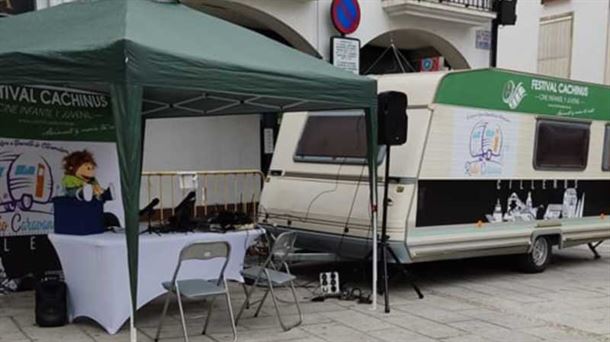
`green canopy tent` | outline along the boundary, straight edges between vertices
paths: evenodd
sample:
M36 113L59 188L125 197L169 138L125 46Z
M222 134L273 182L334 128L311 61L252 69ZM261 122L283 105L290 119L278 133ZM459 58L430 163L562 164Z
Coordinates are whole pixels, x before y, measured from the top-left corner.
M216 115L331 109L363 109L367 115L369 175L372 225L376 229L377 192L376 181L377 128L376 111L376 81L348 73L248 30L194 10L180 4L147 0L91 0L75 2L0 20L0 33L3 37L0 46L0 84L67 85L81 87L96 87L110 92L113 107L125 218L132 304L136 310L138 253L138 217L142 156L143 122L149 118Z

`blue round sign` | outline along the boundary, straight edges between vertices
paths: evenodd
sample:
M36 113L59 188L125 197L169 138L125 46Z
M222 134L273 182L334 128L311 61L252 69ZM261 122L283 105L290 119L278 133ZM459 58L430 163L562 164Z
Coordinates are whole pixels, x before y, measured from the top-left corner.
M331 7L331 16L334 27L342 34L349 34L354 32L359 26L361 15L360 7L357 0L333 0Z

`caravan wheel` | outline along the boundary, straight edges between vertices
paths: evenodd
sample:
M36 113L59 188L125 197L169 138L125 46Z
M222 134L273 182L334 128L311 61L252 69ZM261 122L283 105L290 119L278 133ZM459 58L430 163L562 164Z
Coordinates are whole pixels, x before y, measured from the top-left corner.
M548 238L544 237L538 237L534 242L531 252L525 255L521 256L520 265L523 272L530 273L536 273L543 272L550 261L552 253L552 246Z

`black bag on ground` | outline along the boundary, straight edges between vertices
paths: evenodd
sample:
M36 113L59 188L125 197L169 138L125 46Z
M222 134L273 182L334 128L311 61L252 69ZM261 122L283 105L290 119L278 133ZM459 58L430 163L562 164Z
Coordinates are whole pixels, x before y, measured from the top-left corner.
M46 278L37 283L35 290L35 320L37 325L41 327L56 327L65 325L67 322L67 288L65 283L58 279L50 279Z

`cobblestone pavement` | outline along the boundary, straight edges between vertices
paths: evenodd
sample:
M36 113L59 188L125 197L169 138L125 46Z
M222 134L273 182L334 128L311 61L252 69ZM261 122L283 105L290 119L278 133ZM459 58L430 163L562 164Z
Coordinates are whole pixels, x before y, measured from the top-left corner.
M270 301L264 307L260 316L253 319L251 309L240 322L238 329L239 341L318 341L347 342L370 341L450 342L467 341L610 341L610 244L600 246L603 259L593 260L590 252L584 247L571 248L557 252L552 265L542 274L522 274L513 270L510 258L501 258L466 260L416 265L413 270L425 295L424 300L419 300L408 285L398 277L392 282L391 291L392 313L382 313L383 300L377 312L371 311L368 305L358 304L354 301L327 300L322 303L310 303L311 289L299 287L305 319L302 325L284 333L278 324ZM84 320L59 328L39 328L33 324L33 296L31 292L0 296L0 341L101 341L129 341L129 330L125 327L116 335L109 335L92 321ZM200 302L188 302L186 308L189 334L192 341L232 341L226 315L226 308L219 299L210 325L209 336L200 335L204 310ZM139 341L152 341L163 298L159 298L139 311L137 321ZM174 304L162 333L162 341L182 341L177 308ZM234 308L239 308L244 294L236 285L232 290ZM315 279L317 270L301 271L300 285ZM294 308L284 304L285 320L296 319ZM349 272L343 271L342 276L349 277ZM288 292L280 292L286 299Z

